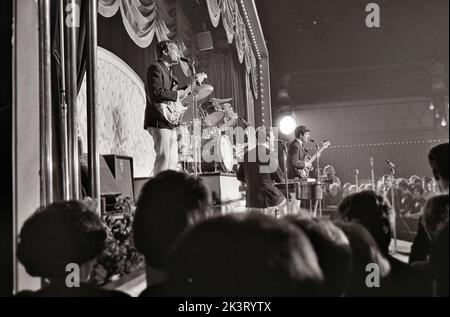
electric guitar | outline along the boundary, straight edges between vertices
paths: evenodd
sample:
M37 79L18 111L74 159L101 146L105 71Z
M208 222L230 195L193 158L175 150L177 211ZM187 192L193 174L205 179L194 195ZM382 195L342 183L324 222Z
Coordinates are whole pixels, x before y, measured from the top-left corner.
M312 164L321 154L321 153L331 145L331 142L329 141L325 141L327 142L324 142L319 150L311 157L304 162L306 163L310 163ZM305 168L307 167L300 169L296 169L297 174L302 178L304 179L308 178L310 172L313 168L312 166L309 168Z
M188 108L189 104L184 101L188 96L192 94L192 86L194 87L194 93L197 93L196 88L202 84L202 83L207 77L206 73L201 73L197 75L196 79L193 84L193 85L189 85L184 91L185 93L183 99L179 99L175 102L171 101L166 101L154 104L157 109L167 121L173 125L178 125L180 122L184 114Z

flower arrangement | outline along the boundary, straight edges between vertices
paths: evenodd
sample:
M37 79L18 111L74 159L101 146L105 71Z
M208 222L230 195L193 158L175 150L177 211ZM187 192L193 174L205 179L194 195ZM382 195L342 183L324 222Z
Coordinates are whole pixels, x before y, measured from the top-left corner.
M114 207L114 211L101 216L107 228L107 232L106 249L101 257L97 259L90 277L91 281L98 285L104 285L109 282L117 280L135 271L145 267L144 258L136 249L133 242L132 225L133 217L135 208L131 198L118 198Z

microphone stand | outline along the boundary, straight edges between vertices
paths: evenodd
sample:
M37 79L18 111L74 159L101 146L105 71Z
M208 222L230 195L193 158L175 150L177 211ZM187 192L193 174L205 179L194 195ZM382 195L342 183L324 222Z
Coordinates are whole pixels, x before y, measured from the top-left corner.
M316 150L317 156L316 161L317 177L319 183L320 181L320 162L319 164L320 157L319 148L319 144L316 144ZM315 206L315 213L313 214L316 214L317 210L317 205L318 207L320 216L322 216L322 202L321 200L317 200ZM323 187L322 185L322 189L323 191Z
M359 188L358 179L359 170L357 168L355 171L355 184L357 188L357 192L359 192Z
M284 173L285 186L288 214L290 214L289 205L290 207L289 186L288 182L287 163L288 150L287 147L287 142L286 142L279 140L279 143L281 143L283 147L283 151Z
M395 194L394 181L395 171L395 167L393 164L389 164L390 168L391 184L391 201L393 212L394 210L393 229L394 247L393 254L396 254L397 250L397 236L396 219L395 200Z
M373 157L370 157L371 174L371 180L374 187L375 192L377 188L376 187L375 181L374 170L374 162Z
M197 94L195 90L195 81L197 76L195 66L195 61L189 61L189 66L191 71L190 82L191 93L193 97L193 106L192 104L193 109L192 114L193 112L193 149L194 171L194 175L197 176L199 172L202 173L201 166L201 153L198 153L199 145L198 146L199 136L201 133L201 123L198 118L199 114L198 113L198 98Z

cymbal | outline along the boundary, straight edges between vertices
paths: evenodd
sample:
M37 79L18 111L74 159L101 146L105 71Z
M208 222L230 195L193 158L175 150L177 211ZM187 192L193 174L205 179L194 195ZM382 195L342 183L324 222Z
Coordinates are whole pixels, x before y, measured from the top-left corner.
M213 92L214 90L213 86L212 86L208 84L203 84L195 88L195 92L189 95L185 98L183 100L183 104L187 104L192 105L193 101L195 95L199 104Z
M231 102L234 99L232 98L221 99L217 98L211 98L210 100L202 104L206 106L211 105L214 103L223 104Z

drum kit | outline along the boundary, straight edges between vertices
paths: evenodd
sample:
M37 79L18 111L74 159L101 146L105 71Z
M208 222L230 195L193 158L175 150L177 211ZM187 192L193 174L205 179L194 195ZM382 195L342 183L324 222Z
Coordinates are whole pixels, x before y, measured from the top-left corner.
M214 90L212 86L204 83L197 88L195 98L197 98L199 119L201 124L201 132L199 135L200 140L196 140L196 133L194 133L193 115L194 111L192 108L185 113L178 128L179 135L178 140L179 161L183 170L192 173L196 170L201 173L206 172L222 172L231 173L237 163L235 159L235 148L232 141L228 136L223 133L226 128L232 128L238 125L238 115L234 112L230 103L233 98L223 99L215 98L207 99ZM194 158L194 144L198 144L201 155L201 164L196 164ZM186 103L194 105L194 94L185 99Z

